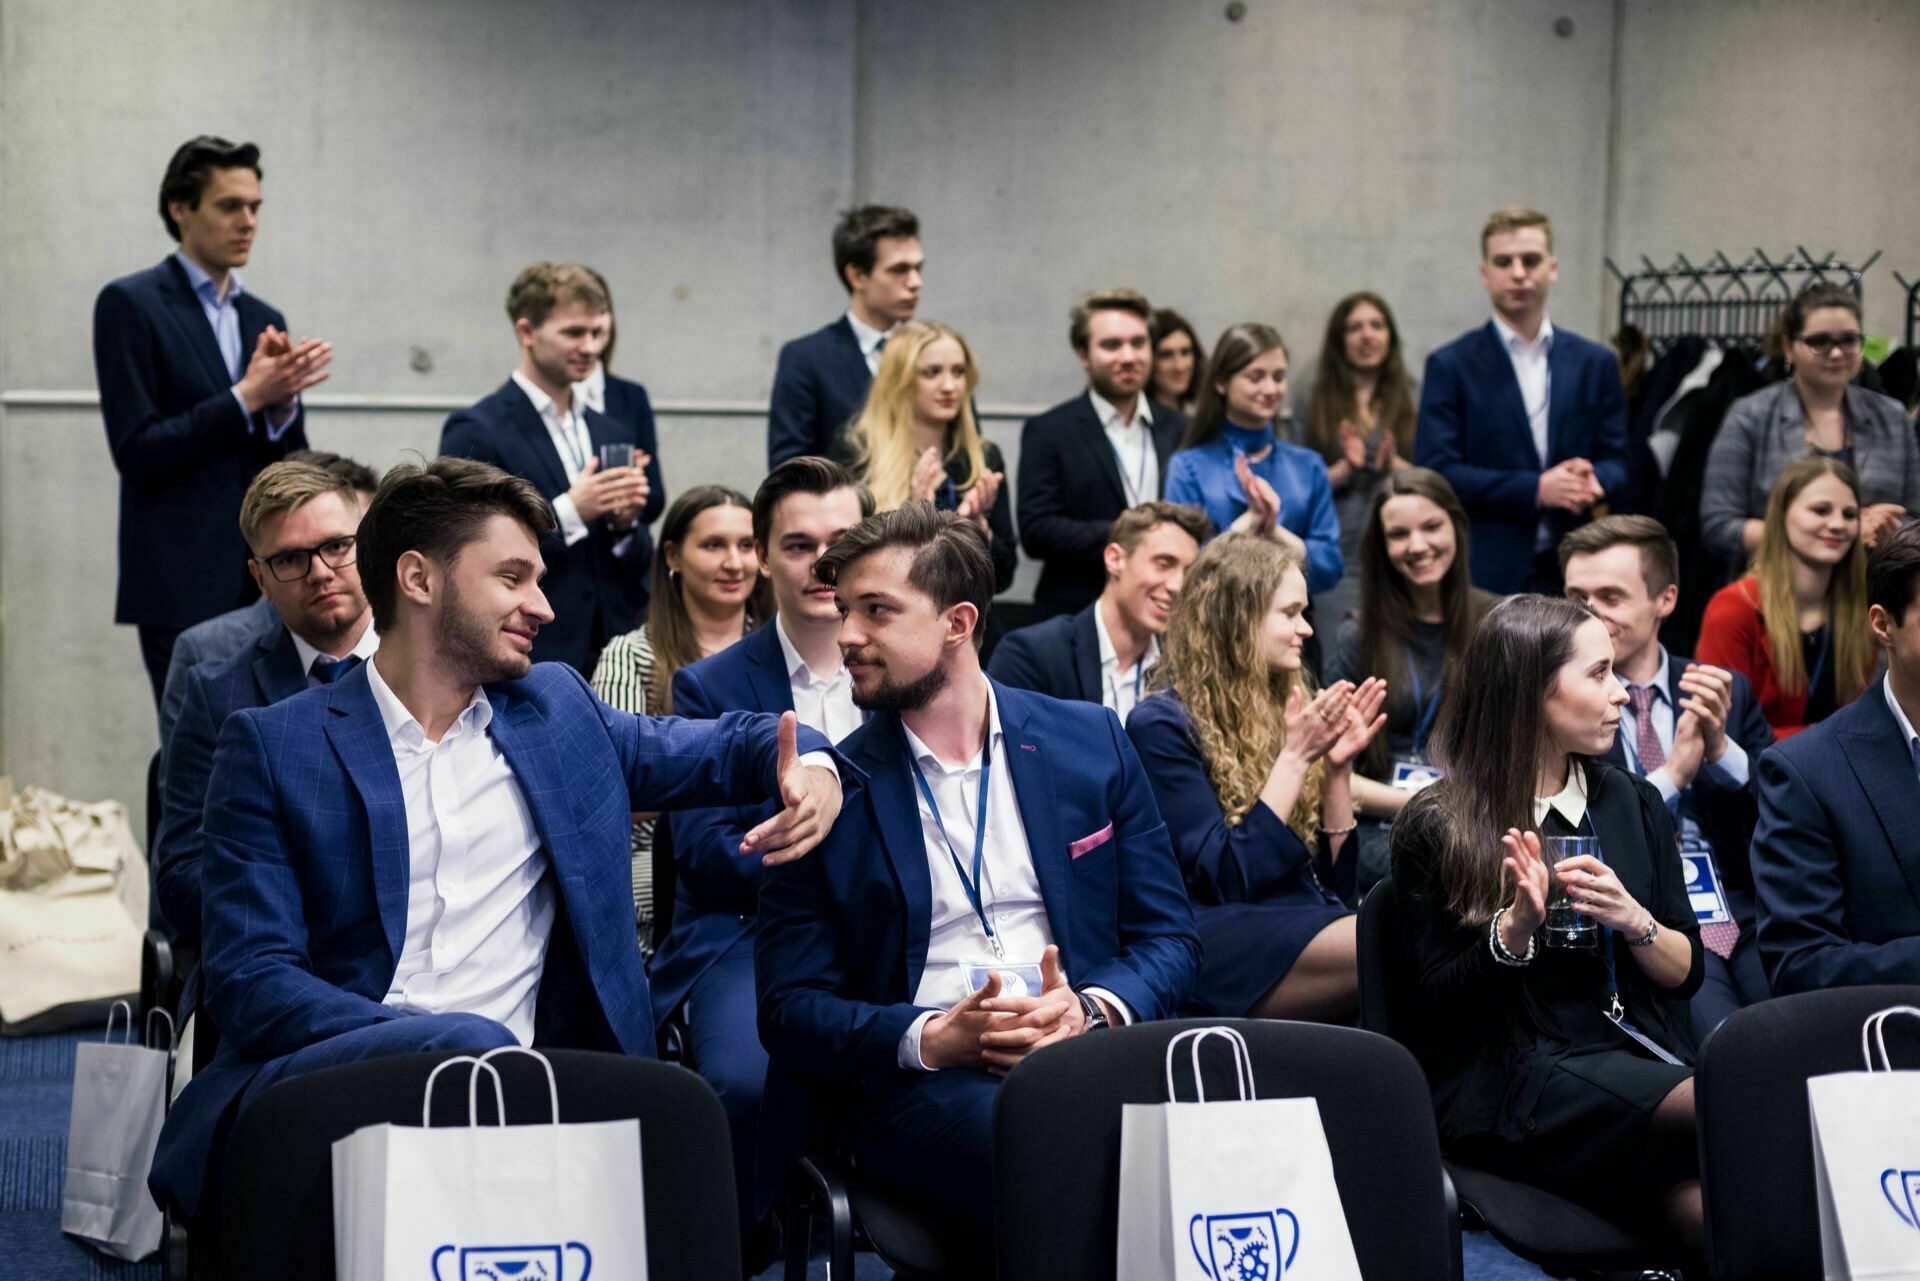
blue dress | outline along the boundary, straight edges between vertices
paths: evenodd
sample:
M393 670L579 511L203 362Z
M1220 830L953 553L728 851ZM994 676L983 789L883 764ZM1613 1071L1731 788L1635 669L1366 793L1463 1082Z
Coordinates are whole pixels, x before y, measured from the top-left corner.
M1325 463L1315 451L1275 439L1270 426L1254 433L1228 423L1219 439L1177 452L1170 458L1164 493L1166 501L1201 507L1222 532L1247 510L1248 503L1233 469L1236 453L1256 453L1271 442L1271 452L1250 467L1273 487L1282 504L1278 524L1303 539L1307 554L1306 576L1309 593L1327 592L1341 580L1345 571L1331 486Z
M1228 827L1188 715L1175 692L1164 690L1140 702L1128 718L1126 730L1145 767L1185 881L1202 947L1202 961L1182 1012L1207 1016L1242 1017L1285 976L1310 940L1349 911L1322 885L1314 868L1314 852L1263 802L1257 801L1238 826Z

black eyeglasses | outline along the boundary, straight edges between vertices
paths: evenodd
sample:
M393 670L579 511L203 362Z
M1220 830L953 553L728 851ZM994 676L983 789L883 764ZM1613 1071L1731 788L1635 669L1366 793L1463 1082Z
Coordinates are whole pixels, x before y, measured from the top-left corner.
M1807 346L1818 354L1826 354L1834 352L1850 353L1862 350L1864 335L1858 331L1839 333L1824 333L1804 334L1797 340Z
M284 582L298 581L307 577L311 570L312 558L317 555L329 568L338 569L354 564L357 552L357 537L348 536L334 539L313 548L286 549L266 558L253 557L265 564L276 580Z

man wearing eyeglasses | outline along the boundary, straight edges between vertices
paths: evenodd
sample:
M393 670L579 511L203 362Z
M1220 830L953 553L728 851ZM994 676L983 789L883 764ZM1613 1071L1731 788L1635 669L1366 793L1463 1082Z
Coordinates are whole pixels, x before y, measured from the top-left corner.
M229 714L241 708L263 707L346 674L375 651L378 640L356 566L355 532L362 512L352 480L310 463L282 461L265 467L246 489L238 524L252 554L247 566L262 595L278 610L281 626L263 631L255 643L232 658L211 660L187 670L184 703L165 751L161 822L155 841L157 894L163 916L176 941L198 939L201 917L200 867L202 818L219 730Z

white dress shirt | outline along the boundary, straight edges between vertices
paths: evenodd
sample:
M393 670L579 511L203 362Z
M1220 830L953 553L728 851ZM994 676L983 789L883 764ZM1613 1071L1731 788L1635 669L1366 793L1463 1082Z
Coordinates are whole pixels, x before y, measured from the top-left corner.
M799 722L814 729L836 744L863 724L863 715L853 702L851 677L843 661L829 677L814 675L788 636L777 612L773 625L786 663L794 709Z
M1496 313L1493 321L1518 382L1532 437L1542 470L1548 466L1549 450L1550 371L1549 359L1554 333L1550 320L1543 317L1536 338L1530 343ZM1547 517L1543 512L1536 534L1536 551L1551 545L1552 536Z
M1102 703L1115 712L1123 725L1144 692L1144 680L1147 673L1159 661L1160 651L1157 637L1150 637L1146 650L1134 665L1123 671L1119 669L1116 649L1104 620L1104 611L1100 603L1095 602L1094 613L1102 682Z
M323 682L313 674L314 662L321 652L289 629L308 688L314 688ZM369 621L348 657L367 660L377 651L379 640L377 632Z
M572 397L568 410L563 413L548 394L516 369L511 378L533 404L547 430L559 456L569 487L577 481L588 460L596 456L585 418L585 407L578 396ZM566 544L571 546L587 537L589 531L570 495L563 493L551 501Z
M881 345L893 330L882 331L872 328L859 319L850 309L846 315L870 374L876 374L882 354Z
M575 401L584 409L589 409L596 413L605 414L606 373L603 364L597 361L587 378L573 384L572 391Z
M1916 775L1920 777L1920 736L1895 695L1891 685L1891 672L1882 679L1883 694L1901 733L1902 739L1909 747Z
M384 1004L421 1013L460 1012L484 1016L504 1024L522 1045L532 1045L537 998L556 907L551 865L517 780L488 731L493 712L483 689L476 688L470 703L438 743L427 742L422 727L382 678L377 663L368 663L369 683L392 746L405 807L409 857L405 940Z
M1143 391L1136 397L1134 418L1130 421L1122 419L1119 410L1089 387L1088 398L1113 450L1129 508L1159 496L1159 465L1151 434L1152 416L1149 398Z
M1549 811L1558 811L1571 827L1578 829L1585 818L1587 807L1585 772L1580 762L1569 762L1567 780L1562 789L1553 797L1534 797L1535 824L1543 823Z

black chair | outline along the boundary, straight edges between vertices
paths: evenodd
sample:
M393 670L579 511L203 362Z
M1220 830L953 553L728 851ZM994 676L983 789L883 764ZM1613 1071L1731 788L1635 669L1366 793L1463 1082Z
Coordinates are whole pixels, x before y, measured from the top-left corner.
M1484 1228L1510 1251L1558 1276L1579 1276L1599 1272L1634 1272L1677 1268L1676 1249L1654 1237L1637 1224L1618 1221L1552 1192L1450 1160L1446 1162L1467 1228ZM1409 968L1400 944L1403 937L1395 889L1390 875L1375 885L1360 906L1357 941L1362 1027L1407 1044L1415 1007Z
M1256 1092L1260 1098L1312 1097L1318 1101L1343 1208L1363 1277L1401 1280L1460 1278L1462 1272L1457 1213L1443 1167L1426 1081L1412 1055L1389 1039L1356 1029L1280 1021L1204 1019L1152 1022L1092 1034L1036 1053L1007 1075L995 1111L996 1229L1001 1281L1065 1281L1113 1276L1116 1250L1123 1105L1166 1102L1165 1061L1168 1044L1180 1032L1207 1026L1231 1026L1245 1038L1251 1055ZM1217 1047L1205 1051L1209 1097L1233 1094L1225 1050Z
M331 1206L331 1142L378 1122L417 1123L427 1076L448 1055L436 1053L372 1059L279 1083L243 1110L232 1129L220 1175L217 1222L196 1225L195 1248L209 1235L218 1237L217 1260L195 1259L196 1277L331 1281L335 1274ZM736 1201L726 1118L714 1091L696 1075L677 1067L615 1054L545 1049L557 1076L562 1123L639 1118L649 1275L659 1281L741 1277ZM545 1122L551 1114L541 1065L521 1054L494 1060L506 1082L507 1119L510 1124ZM465 1090L435 1091L434 1120L465 1123Z
M1860 1031L1866 1016L1893 1005L1920 1005L1920 986L1877 986L1824 991L1778 998L1735 1012L1715 1031L1702 1051L1695 1078L1704 1196L1712 1275L1720 1281L1754 1281L1821 1276L1822 1264L1806 1080L1817 1075L1862 1070ZM1920 1067L1920 1022L1902 1018L1887 1022L1887 1044L1895 1066Z
M876 1181L863 1178L844 1158L816 1155L800 1160L789 1188L774 1209L781 1219L786 1248L785 1281L805 1281L816 1221L821 1225L827 1240L828 1275L835 1278L855 1276L855 1254L864 1250L874 1253L893 1270L897 1281L965 1281L993 1274L990 1261L980 1258L977 1249L945 1223Z

